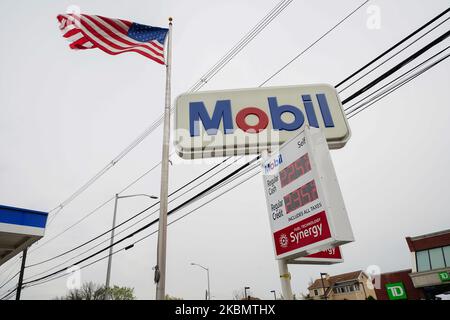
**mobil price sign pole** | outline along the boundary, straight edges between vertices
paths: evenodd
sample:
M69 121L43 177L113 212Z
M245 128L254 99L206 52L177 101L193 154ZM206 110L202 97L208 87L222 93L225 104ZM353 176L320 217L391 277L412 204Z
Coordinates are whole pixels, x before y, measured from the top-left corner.
M278 151L262 160L262 170L275 256L279 261L280 271L287 275L287 261L309 255L354 241L353 235L331 158L326 138L321 129L311 128L307 126L301 132L281 146ZM282 286L287 287L286 282L290 279L282 278Z

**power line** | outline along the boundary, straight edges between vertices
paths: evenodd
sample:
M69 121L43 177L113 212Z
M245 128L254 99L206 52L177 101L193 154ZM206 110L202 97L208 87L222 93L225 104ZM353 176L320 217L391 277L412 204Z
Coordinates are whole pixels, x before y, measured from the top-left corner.
M3 285L0 286L0 290L1 289L7 284L15 278L20 274L20 271L18 272L13 276L8 279L8 280L1 284Z
M268 82L282 71L306 52L312 47L325 37L351 16L355 13L366 4L370 1L366 0L355 9L342 19L330 29L326 32L297 55L277 71L270 76L270 77L260 84L260 87L267 83Z
M287 1L282 1L269 12L256 26L241 39L237 45L236 45L223 56L221 60L217 63L207 72L201 77L199 81L190 88L189 92L193 92L197 91L203 87L211 79L230 61L250 42L269 24L293 1L289 0Z
M122 222L99 235L77 246L54 257L32 264L28 265L27 268L33 267L63 256L80 248L98 239L104 235L110 233L111 231L116 229L145 212L159 204L159 201L141 211L137 214ZM207 170L198 176L177 189L168 195L172 196L187 186L193 183L215 169L221 164L229 159L226 159ZM51 241L55 239L63 233L62 232L45 243L46 244Z
M26 267L27 268L33 267L53 260L63 256L80 248L96 240L102 236L110 232L116 228L112 228L99 236L81 244L76 247L50 258L45 260L38 263L33 264ZM45 273L46 272L64 264L76 258L81 256L104 243L110 240L110 237L80 253L75 256L70 258L59 264L43 272L41 272L33 276ZM117 233L116 236L128 230L157 212L159 209L153 211L124 229ZM117 228L126 223L137 217L147 211L154 206L151 206L134 215L126 221L115 227ZM212 178L212 175L200 183L186 191L178 197L183 195L191 190L196 187ZM229 164L218 172L216 174L220 173L226 169L231 165L237 162L241 158L238 158L233 162ZM169 204L179 198L170 199ZM213 169L212 167L209 171ZM174 191L171 195L175 193ZM225 161L224 160L221 164Z
M33 275L24 280L27 281L33 277L35 277L48 272L57 268L69 262L70 261L79 257L107 242L111 240L111 238L107 238L101 242L78 254L46 270ZM214 192L230 183L249 172L256 168L259 165L257 164L245 170L236 176L232 177L227 181L219 185L212 189L207 193L203 195L199 198L194 201L200 200L211 193ZM116 236L117 236L128 230L139 223L148 218L155 213L159 211L157 210L150 213L126 228L117 233ZM174 211L169 214L175 213ZM170 225L171 223L167 224ZM178 208L181 209L183 208Z
M284 66L274 74L265 81L258 86L260 87L262 86L291 63L311 48L329 33L342 23L363 6L370 0L367 0L358 7L344 18L338 23L318 39L299 54L290 62ZM280 10L276 8L281 5L282 1L271 11L276 11L276 15L272 17L272 13L269 13L263 20L270 18L270 21L260 29L261 27L260 25L258 33L280 13L285 7L293 1L288 1L286 5ZM218 71L214 73L214 72L212 74L209 71L199 82L205 84L205 77L209 77L209 79L213 77ZM203 85L199 86L194 86L190 91L196 91L200 89ZM247 41L245 36L238 44L243 41ZM222 60L229 56L227 53L221 60ZM98 209L107 204L104 202ZM57 235L58 236L63 234L66 230ZM252 32L248 33L253 35L251 36L256 36ZM93 213L92 211L88 216L97 211L96 209ZM240 49L236 49L238 53L242 48ZM108 200L109 203L113 198ZM230 50L231 53L234 49ZM211 70L215 69L214 66ZM162 121L162 115L160 120ZM244 45L247 45L248 41L247 43ZM69 229L73 227L71 226ZM234 46L237 47L238 45ZM174 107L171 108L174 109Z
M387 59L370 70L366 73L361 76L342 89L337 93L341 93L371 73L378 68L386 63L411 46L427 35L446 22L450 19L450 17L448 18L438 24L415 40L399 51L391 56Z
M41 248L59 237L92 215L103 207L110 202L116 198L113 196L94 209L84 216L60 232L29 252L33 252ZM117 194L121 194L148 174L160 164L160 162L154 166L125 187ZM217 165L203 173L178 189L169 195L170 196L178 192L185 187L203 176L208 173L215 168L219 165ZM149 209L154 206L153 204ZM223 161L224 163L227 159ZM155 205L159 203L158 201Z
M110 229L109 231L108 231L97 237L86 242L80 246L74 248L62 254L52 258L42 261L39 263L28 266L29 267L30 267L47 262L66 254L71 252L75 250L80 248L80 247L85 245L93 241L94 241L105 234L111 231ZM129 219L129 220L125 221L117 227L118 227L123 224L134 218L135 216ZM152 207L150 207L145 210L137 214L139 215L146 211ZM379 82L372 82L372 86L373 86ZM403 61L401 64L404 63Z
M79 264L108 249L112 246L116 245L121 242L127 239L144 230L150 226L158 221L158 218L150 223L143 227L137 230L131 234L119 240L115 243L110 246L103 249L97 252L90 256L79 261L74 264ZM51 274L43 277L26 282L24 285L28 285L48 278L61 272L67 269L69 267L66 267ZM222 193L218 195L213 199L204 204L203 204L190 212L188 214L193 212L193 211L197 210L203 206L229 191L238 185L242 185L242 182L237 184L232 188L228 189L227 191ZM137 242L141 241L157 231L156 231L138 240L134 243L132 245L128 245L127 248L134 246ZM170 222L173 223L181 219L187 215L186 214L174 221ZM246 181L256 175L256 174L244 180ZM260 157L256 157L254 160L258 159ZM99 259L98 261L103 260ZM433 64L436 65L437 63ZM424 72L420 73L421 74Z
M368 98L389 85L394 82L403 77L407 74L413 71L431 60L438 56L442 53L446 51L450 48L450 46L449 46L438 52L422 62L395 78L378 89L377 90L362 98L348 107L344 109L344 111L348 111L347 115L348 115L357 109L349 110L352 109L352 108Z
M12 294L17 290L17 287L13 288L15 289L11 289L1 298L0 299L1 300L5 300L9 299Z
M356 97L363 93L395 72L424 53L447 38L450 34L450 31L448 31L437 38L411 55L389 70L389 72L383 74L377 78L372 81L368 84L345 99L341 102L344 104L352 100Z
M378 95L366 102L362 104L352 111L357 111L349 115L348 120L361 112L388 95L414 79L432 68L438 64L442 62L450 56L450 54L448 54L443 57L427 66L413 74L408 77L400 82L393 85Z
M64 201L48 212L50 213L55 212L49 223L53 221L60 211L71 202L87 189L124 157L138 145L162 123L163 115L162 115L139 136L117 156L112 160L101 170ZM212 69L215 73L209 76L208 81L228 63L255 37L277 16L293 1L291 0L283 0L267 15L260 21L250 34L239 41L234 50L232 49L233 53L231 57L227 55L220 60ZM171 113L174 109L172 106ZM223 62L225 58L227 62ZM204 81L203 77L200 81Z
M202 191L171 210L167 213L169 215L177 211L193 201L207 193L207 192L236 174L249 166L260 157L259 156L254 159L248 162L241 167L240 167ZM110 245L74 263L76 265L82 263L87 260L114 246L132 237L136 234L141 232L156 223L160 219L156 219L151 222L147 224ZM27 284L42 280L66 270L69 267L65 267L46 276L37 279L24 282L24 285Z
M346 78L337 84L336 87L338 87L368 67L396 48L415 35L443 16L450 11L450 8L448 8L442 12L417 29L401 40L382 53L362 67L354 72Z
M229 54L225 55L221 60L229 59L227 63L251 41L258 34L282 11L293 1L291 0L288 1L282 1L253 29L257 31L251 31L246 37L242 38L240 42L229 52L236 52L231 55L231 59ZM44 245L53 240L69 230L103 207L108 203L114 199L114 197L112 197L95 209L82 219L78 221L74 224L70 226L42 245ZM194 87L189 91L196 91L200 89L207 81L205 83L205 78L211 79L224 65L218 69L215 66L220 65L220 61L211 69L211 70L202 77L199 83L203 83L203 85ZM244 41L245 43L243 47L239 47L239 44ZM321 40L317 39L314 44ZM312 45L304 51L305 53ZM162 121L162 117L157 121ZM283 2L287 2L286 3L282 5ZM343 22L342 20L339 24ZM367 0L365 3L369 1ZM267 21L263 23L263 21ZM259 85L262 86L263 84Z
M433 66L437 64L434 64L424 71L422 69L420 74L415 74L414 77L410 78L407 79L409 80L405 82L400 85L400 86L389 92L385 95L383 96L379 99L371 103L369 106L374 103L383 98L388 94L394 91L405 84L406 83L410 81L427 70ZM439 62L443 61L443 59L438 62L439 64ZM448 55L444 58L444 59L448 57ZM358 113L362 111L361 109ZM353 115L349 117L351 118ZM178 221L178 218L177 220L174 221ZM367 105L366 109L368 107Z

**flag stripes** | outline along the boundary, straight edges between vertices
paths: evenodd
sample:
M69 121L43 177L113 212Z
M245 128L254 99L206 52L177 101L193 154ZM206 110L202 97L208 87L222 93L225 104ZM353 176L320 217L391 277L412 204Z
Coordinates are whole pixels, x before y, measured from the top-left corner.
M161 64L165 64L164 57L164 44L157 40L164 39L167 29L138 25L145 28L145 30L138 29L137 33L154 39L145 42L137 40L130 35L129 30L136 24L125 20L113 19L95 15L75 14L62 14L57 16L62 34L70 43L69 47L72 49L85 49L98 48L111 55L115 55L126 52L135 52L140 54Z

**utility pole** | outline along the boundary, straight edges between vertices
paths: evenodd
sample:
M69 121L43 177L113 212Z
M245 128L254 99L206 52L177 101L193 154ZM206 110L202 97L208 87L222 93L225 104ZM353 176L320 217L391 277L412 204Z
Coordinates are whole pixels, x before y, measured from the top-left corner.
M112 227L111 234L110 244L108 262L107 272L106 281L106 286L107 294L108 296L108 291L110 284L111 266L112 262L113 248L115 231L116 223L117 207L119 196L118 194L115 194L115 199L114 210Z
M25 266L27 254L27 249L29 248L25 248L23 251L21 267L18 283L16 293L16 300L20 300L21 292L23 284L23 281Z

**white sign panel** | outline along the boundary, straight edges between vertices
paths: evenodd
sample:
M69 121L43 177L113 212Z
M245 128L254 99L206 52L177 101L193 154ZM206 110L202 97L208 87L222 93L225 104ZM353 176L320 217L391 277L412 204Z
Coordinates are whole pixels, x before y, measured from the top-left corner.
M276 259L301 257L350 242L354 240L351 228L333 165L325 136L320 129L306 127L302 132L281 146L278 151L262 161L263 178L275 252Z
M350 130L337 93L333 86L322 84L279 87L274 87L189 93L178 96L176 100L175 127L175 144L178 155L186 159L260 153L269 146L279 146L301 131L306 125L323 129L330 148L342 148L350 137Z

